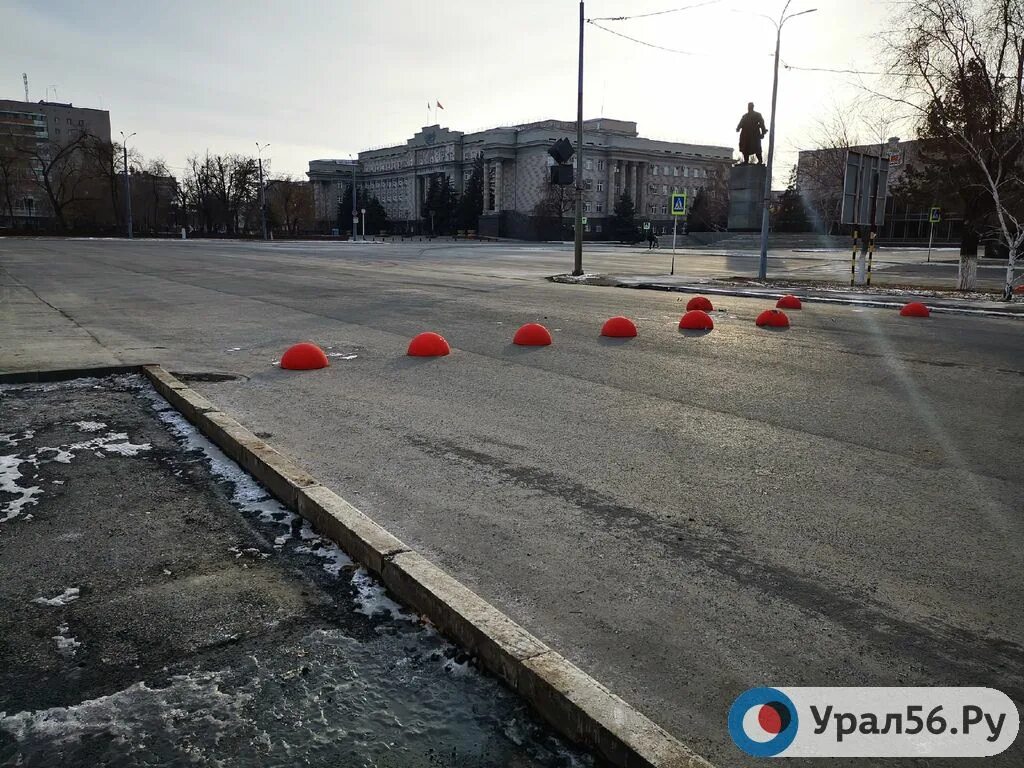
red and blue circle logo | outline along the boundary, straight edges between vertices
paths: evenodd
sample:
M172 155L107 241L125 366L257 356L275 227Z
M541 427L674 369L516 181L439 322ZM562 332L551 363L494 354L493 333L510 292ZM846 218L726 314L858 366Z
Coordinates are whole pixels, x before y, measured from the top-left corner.
M730 734L738 747L750 755L757 757L771 757L779 754L791 745L796 736L798 725L797 711L790 698L777 689L764 687L749 690L740 695L729 710L728 723Z

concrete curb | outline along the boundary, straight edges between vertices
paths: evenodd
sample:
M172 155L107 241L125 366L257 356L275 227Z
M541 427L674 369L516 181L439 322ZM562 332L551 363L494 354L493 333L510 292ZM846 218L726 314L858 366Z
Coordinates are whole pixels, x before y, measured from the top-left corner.
M1024 312L1000 311L967 306L961 307L933 303L928 297L919 298L908 294L907 301L889 301L881 299L863 299L809 295L804 295L797 289L790 291L728 289L702 286L670 286L654 283L617 283L615 287L699 294L707 294L776 300L790 292L806 303L823 303L875 308L900 309L909 301L920 300L927 305L932 312L1017 319L1024 319Z
M157 364L140 367L157 391L228 455L244 467L282 501L376 575L396 597L432 622L442 633L478 657L484 666L530 703L547 722L569 740L588 748L611 765L621 768L713 768L712 764L693 752L659 726L554 651L451 576L425 559L295 464L226 415Z
M908 301L922 301L934 312L972 316L995 317L1013 319L1024 319L1024 312L1006 311L967 306L961 307L940 303L943 299L932 300L928 297L916 297L908 294L905 301L848 298L840 296L828 296L806 295L797 287L790 291L766 289L738 289L699 285L670 285L652 282L620 282L610 278L608 283L592 283L602 287L610 287L660 291L776 300L790 292L806 303L823 303L874 308L899 309ZM590 285L586 281L559 279L560 275L548 278L552 282L576 285Z
M7 384L28 384L56 382L85 377L101 377L124 374L138 374L141 368L137 365L116 365L98 367L45 370L0 373L0 383Z

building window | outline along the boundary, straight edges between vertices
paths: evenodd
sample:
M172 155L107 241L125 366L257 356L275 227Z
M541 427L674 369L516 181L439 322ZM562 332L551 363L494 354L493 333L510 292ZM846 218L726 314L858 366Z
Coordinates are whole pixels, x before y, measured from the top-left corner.
M599 192L603 192L604 190L604 184L602 181L598 181L596 187L596 191Z
M661 188L661 193L663 194L667 194L668 192L668 186L667 184L663 184Z
M652 168L652 175L658 175L659 170L657 165L653 165Z
M667 166L664 166L664 172L665 176L670 175L671 171L669 166L665 165Z
M604 209L603 204L604 203L598 202L596 204L596 212L598 213L602 213Z
M663 215L667 215L668 211L668 209L667 205L662 205L661 208L661 214Z
M591 227L589 223L584 226L585 232L589 232L591 231Z
M591 209L591 203L589 202L585 202L584 205L584 211L585 213L589 213Z
M677 166L673 167L673 176L678 177L679 175L679 168L680 167Z
M601 233L602 231L602 224L595 224L595 229L597 233Z
M591 190L593 186L593 180L591 179L585 179L584 184L586 190Z
M589 159L587 159L584 164L585 170L592 170L593 168L593 161Z
M597 165L597 170L600 171L604 171L605 169L605 161L603 160L598 160Z

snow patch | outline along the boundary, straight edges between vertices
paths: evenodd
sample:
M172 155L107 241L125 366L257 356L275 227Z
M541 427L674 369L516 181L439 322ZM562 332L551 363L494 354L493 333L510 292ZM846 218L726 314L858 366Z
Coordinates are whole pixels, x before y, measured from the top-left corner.
M82 643L75 638L69 635L69 625L63 624L58 627L58 634L52 637L56 644L58 653L67 656L74 656Z
M86 432L96 432L107 427L107 423L92 421L78 421L73 424L80 430Z
M52 598L38 597L32 600L33 603L49 607L62 607L78 599L80 595L80 591L78 587L70 587L65 589L62 593Z
M25 462L17 455L0 456L0 493L12 494L15 498L0 505L0 523L5 523L19 516L25 506L37 504L37 497L42 494L42 489L38 486L20 486L17 481L23 477L19 469L20 465Z
M169 687L153 689L141 682L113 694L68 706L35 711L24 711L9 715L0 711L0 732L8 734L17 742L45 741L54 744L77 744L86 739L107 735L123 745L147 727L146 717L152 712L163 712L204 721L222 732L240 722L240 712L252 700L252 695L242 693L231 695L220 690L223 672L201 672L172 678Z

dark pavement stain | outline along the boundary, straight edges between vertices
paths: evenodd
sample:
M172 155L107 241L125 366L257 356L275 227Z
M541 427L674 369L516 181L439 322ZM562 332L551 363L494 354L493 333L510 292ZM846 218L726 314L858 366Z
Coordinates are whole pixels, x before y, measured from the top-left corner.
M447 441L412 435L409 442L432 456L449 460L453 458L487 469L519 486L558 498L591 515L593 520L609 529L624 529L649 538L684 561L701 564L746 589L765 592L804 611L822 617L858 635L877 651L890 652L895 649L906 662L924 667L935 680L957 685L990 685L1021 701L1024 696L1024 645L949 625L936 618L924 623L911 622L895 614L891 606L874 601L860 590L810 577L784 565L759 561L725 529L711 530L706 526L671 523L644 510L622 504L615 499L578 482L541 469L521 465Z

